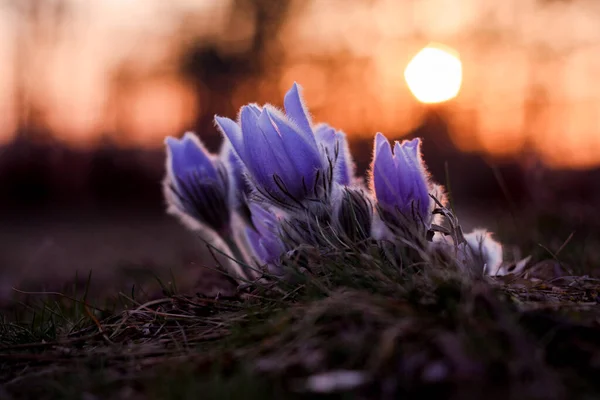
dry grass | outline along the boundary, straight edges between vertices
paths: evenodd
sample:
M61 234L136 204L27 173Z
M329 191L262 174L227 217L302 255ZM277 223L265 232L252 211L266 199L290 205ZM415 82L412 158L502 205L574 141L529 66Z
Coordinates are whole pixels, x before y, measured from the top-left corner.
M588 263L572 276L552 276L531 280L531 273L499 279L484 279L466 276L450 261L434 257L420 259L412 252L386 248L371 242L361 252L351 249L306 249L287 260L291 282L264 281L212 296L193 295L162 281L163 296L155 298L137 287L102 300L89 294L93 279L55 294L26 295L21 305L4 314L0 326L0 398L70 399L83 398L185 399L192 398L342 398L375 399L414 398L426 395L446 398L561 399L599 396L600 386L595 378L600 371L600 328L597 321L600 281L581 272L592 268L596 255L593 229L584 248L577 232L568 241L572 226L551 231L558 239L544 242L534 260L546 259L560 264L567 259L570 267L580 259ZM543 237L541 226L527 228L535 238ZM532 248L529 241L517 244L523 249Z

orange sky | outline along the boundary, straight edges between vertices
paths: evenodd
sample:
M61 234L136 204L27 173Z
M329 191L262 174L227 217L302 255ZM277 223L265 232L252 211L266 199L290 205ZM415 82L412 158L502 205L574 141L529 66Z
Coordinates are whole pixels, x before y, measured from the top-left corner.
M510 0L491 2L478 0L364 1L340 0L296 0L279 40L285 48L285 56L278 62L278 74L269 74L267 85L275 85L281 94L296 80L304 86L306 98L316 119L325 120L352 135L385 132L400 134L419 124L423 109L410 93L403 79L403 69L411 57L431 40L453 46L461 55L464 73L461 94L452 102L454 141L463 149L509 155L519 151L528 140L550 165L581 167L600 165L600 31L600 1L548 2L543 8L538 0ZM193 11L195 22L185 29L192 35L221 37L225 34L220 29L231 11L231 0L184 1L138 0L68 0L70 16L53 31L50 25L26 26L5 3L0 3L0 59L9 61L0 64L0 139L9 140L15 127L14 80L17 67L24 79L27 97L43 108L46 123L64 139L76 144L93 144L105 131L119 131L119 143L150 146L161 145L164 136L185 130L201 107L187 84L176 75L173 50L182 17ZM115 70L128 59L130 79L125 90L116 91ZM234 40L241 40L253 29L241 25ZM25 63L11 63L20 48L25 48ZM269 100L279 105L280 96Z

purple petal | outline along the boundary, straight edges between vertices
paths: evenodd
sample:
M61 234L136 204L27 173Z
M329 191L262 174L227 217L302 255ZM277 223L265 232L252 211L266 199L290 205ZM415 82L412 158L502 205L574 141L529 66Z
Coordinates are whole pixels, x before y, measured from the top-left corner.
M220 158L225 165L230 175L230 193L234 202L237 202L236 197L241 194L248 194L251 192L251 188L247 182L245 175L246 167L236 153L229 141L225 137L220 154Z
M269 144L271 150L274 156L273 161L273 168L272 173L277 174L285 183L289 190L291 186L297 185L297 182L300 181L300 171L294 168L294 166L287 154L284 139L275 128L273 122L270 117L268 109L264 108L258 119L258 123L259 127Z
M246 237L250 246L261 263L262 262L266 263L269 257L264 247L261 243L261 236L255 231L252 228L248 227L245 230Z
M192 173L197 173L204 176L217 180L217 174L210 155L196 136L188 132L184 136L181 140L171 137L166 138L165 142L167 146L170 171L173 177L184 180Z
M249 205L251 211L253 224L256 228L256 231L250 229L246 231L250 243L259 259L265 263L274 263L281 255L285 250L278 233L278 221L275 215L261 206L251 202Z
M245 156L244 163L255 180L262 186L271 193L280 192L273 178L273 174L277 172L278 164L277 159L270 146L270 144L264 134L258 126L258 118L254 112L248 107L243 107L240 117L242 129L244 136L244 152Z
M374 157L377 157L377 154L381 147L387 144L388 148L389 146L389 141L383 134L378 132L376 135L375 139L374 150Z
M418 138L410 141L404 141L401 145L396 142L395 151L398 162L398 177L403 180L405 186L404 195L404 200L408 208L413 200L418 207L419 214L424 218L428 212L429 204L432 201L428 194L428 182L422 162L419 149L420 141Z
M238 156L239 156L241 160L245 161L244 147L243 143L244 143L242 132L240 125L232 120L228 118L223 117L215 116L215 121L217 126L224 136L229 140Z
M336 164L336 170L337 179L336 179L339 184L346 185L350 184L354 175L354 167L346 136L343 132L339 131L336 134L338 150L338 156Z
M377 199L383 206L391 206L395 205L396 201L395 179L394 179L396 171L390 145L386 138L382 135L378 133L375 140L375 152L373 168L373 185Z
M395 170L396 192L401 204L396 204L401 210L406 211L409 205L409 200L412 195L413 188L416 181L414 164L408 155L403 150L399 142L396 141L394 147L394 160Z
M266 255L264 261L271 264L276 262L280 257L284 253L285 249L280 239L275 234L270 236L266 236L261 238L260 243L263 248Z
M419 204L419 210L424 219L429 212L429 207L433 200L429 195L429 188L430 186L420 149L422 143L418 137L404 145L408 146L407 151L413 159L413 163L415 170L415 176L416 180L414 193L415 197Z
M307 141L314 143L316 145L309 115L300 94L300 86L294 82L291 89L286 94L284 98L284 107L288 118L299 127L301 132Z
M260 116L261 112L262 112L262 108L258 105L254 103L251 103L246 106L249 108L255 113L257 117Z
M335 160L335 178L336 182L342 185L349 185L354 175L354 167L348 146L346 135L341 131L337 131L326 124L319 124L315 129L315 136L318 142L324 149L328 158L333 161L334 161L336 154L336 147L337 149L337 160Z
M277 221L275 216L270 212L263 207L258 205L255 203L250 203L249 206L251 212L252 218L253 223L257 230L261 235L269 233L270 226L274 225Z
M240 113L239 121L240 119L240 125L244 141L245 142L251 141L253 139L257 136L259 131L258 126L258 119L261 113L257 114L255 108L250 106L242 106Z
M301 179L304 177L304 181L307 187L311 187L314 182L316 171L323 168L320 156L317 148L308 143L305 139L292 125L288 124L282 116L275 110L271 108L265 108L265 111L268 115L271 122L275 124L283 140L283 145L289 161L294 169L299 175L299 182L294 183L303 190Z
M329 147L333 145L335 141L335 130L327 124L321 123L315 129L315 137L318 143L325 146Z
M336 141L335 130L326 124L320 124L315 131L315 137L318 144L320 148L319 150L323 153L325 161L328 162L328 160L334 161L335 155L335 143Z
M404 140L401 144L401 146L406 153L414 160L420 160L420 156L419 151L421 143L421 142L420 138L415 138L411 140Z

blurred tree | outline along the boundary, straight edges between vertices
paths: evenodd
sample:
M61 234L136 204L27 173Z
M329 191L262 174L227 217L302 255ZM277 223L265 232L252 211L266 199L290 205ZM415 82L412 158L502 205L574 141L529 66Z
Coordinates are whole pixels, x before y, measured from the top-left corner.
M215 150L221 140L219 136L209 134L216 132L213 121L214 114L233 116L237 114L237 105L232 104L233 93L237 87L247 81L257 80L282 52L278 48L276 39L281 28L284 24L291 0L272 1L268 0L235 0L223 32L235 32L241 19L252 19L253 31L249 46L236 52L226 51L227 40L218 40L213 41L197 40L183 50L180 62L181 73L193 83L202 108L195 125L195 130L201 134L209 149Z
M58 43L62 28L70 15L68 0L4 0L4 6L13 12L15 25L14 66L14 76L13 83L18 125L17 135L29 139L48 139L50 135L44 120L46 115L44 100L35 89L39 87L41 65L48 60L40 56Z

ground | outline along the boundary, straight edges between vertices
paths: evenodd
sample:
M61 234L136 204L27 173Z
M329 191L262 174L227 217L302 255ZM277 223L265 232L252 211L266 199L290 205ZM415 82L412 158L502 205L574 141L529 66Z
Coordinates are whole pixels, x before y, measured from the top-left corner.
M522 209L526 215L504 216L506 223L496 228L503 241L509 240L522 256L531 254L536 267L519 276L488 278L460 272L451 261L435 256L416 262L412 253L401 251L395 259L376 243L359 250L310 251L287 260L292 283L269 280L234 288L209 262L189 264L200 252L181 260L182 248L200 251L193 239L168 220L153 221L163 230L151 230L140 221L135 231L146 238L128 251L143 255L157 264L186 264L157 270L156 275L140 273L138 268L119 268L120 273L82 274L65 285L53 287L53 292L18 294L18 301L7 304L0 323L0 398L72 399L116 399L333 398L386 399L432 395L445 398L501 398L530 399L595 398L600 392L596 377L600 368L599 283L594 272L600 264L597 249L600 239L594 217L576 220L566 211L534 214ZM112 248L126 235L112 224L108 230L93 230L98 242ZM224 286L215 293L202 293L207 287L194 287L207 274ZM77 247L85 254L86 238L82 236ZM152 241L148 232L164 232ZM102 260L91 261L100 268Z

